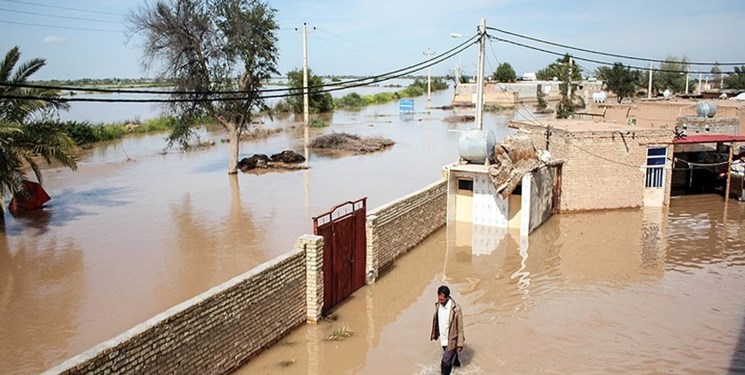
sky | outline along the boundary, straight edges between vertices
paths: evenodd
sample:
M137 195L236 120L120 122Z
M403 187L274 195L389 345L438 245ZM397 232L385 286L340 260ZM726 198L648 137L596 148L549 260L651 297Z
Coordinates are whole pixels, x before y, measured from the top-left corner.
M745 64L745 0L619 0L615 1L599 0L480 0L458 1L428 0L269 0L268 4L275 9L278 24L279 70L282 75L302 67L302 24L308 23L308 64L315 74L368 76L382 74L424 61L432 50L435 57L447 52L475 34L481 19L490 27L587 50L662 60L669 56L687 57L689 61ZM20 46L22 62L36 57L46 59L47 65L34 75L32 79L130 78L153 77L156 72L145 70L140 62L143 50L138 36L126 38L127 15L148 4L143 0L0 0L0 50L3 55L14 46ZM544 68L559 56L493 40L486 44L485 70L488 75L501 63L509 62L518 75ZM455 66L460 65L465 75L476 74L478 47L474 45L467 50L432 67L431 74L437 76L452 74ZM570 52L577 57L644 67L650 63L596 55L538 43L489 30L491 35L560 53ZM585 61L578 61L586 75L591 75L599 64ZM698 66L690 69L709 71L711 66ZM723 71L732 71L732 66L723 66ZM452 37L453 33L462 35L461 39ZM426 69L416 74L427 75Z

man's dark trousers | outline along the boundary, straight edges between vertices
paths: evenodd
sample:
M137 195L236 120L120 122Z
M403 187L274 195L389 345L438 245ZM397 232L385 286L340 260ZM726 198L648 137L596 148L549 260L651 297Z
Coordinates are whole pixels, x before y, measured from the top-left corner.
M451 351L447 350L447 346L442 346L444 353L441 362L441 373L444 375L450 375L453 365L460 367L460 363L457 350L453 350Z

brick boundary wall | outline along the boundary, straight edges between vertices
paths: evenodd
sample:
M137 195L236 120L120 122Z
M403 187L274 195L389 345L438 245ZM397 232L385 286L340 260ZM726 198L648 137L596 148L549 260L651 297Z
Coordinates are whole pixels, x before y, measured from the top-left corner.
M400 256L417 245L435 231L445 225L447 214L447 180L441 180L415 192L374 209L367 214L366 226L367 244L367 263L366 270L368 277L368 283L374 282L380 272L390 265Z
M290 333L294 328L312 318L310 302L314 297L306 300L306 250L309 245L322 254L322 237L305 235L298 240L299 248L291 251L169 309L115 337L46 371L45 374L105 374L114 373L141 374L224 374L237 370L252 357Z

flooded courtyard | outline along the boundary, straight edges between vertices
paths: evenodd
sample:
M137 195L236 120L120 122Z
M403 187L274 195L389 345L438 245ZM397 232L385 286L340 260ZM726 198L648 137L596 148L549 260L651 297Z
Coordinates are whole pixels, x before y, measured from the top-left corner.
M367 197L371 209L439 180L442 166L457 159L458 130L464 130L473 124L448 124L441 120L452 112L437 110L426 111L426 98L419 98L413 121L399 119L397 103L369 107L361 112L337 112L327 128L310 129L310 137L331 132L347 132L362 135L380 135L397 141L390 150L366 155L333 156L311 153L308 170L227 175L228 145L220 142L221 134L205 134L217 142L215 147L186 154L173 150L161 156L165 134L130 137L85 151L75 172L64 169L49 169L44 172L44 186L53 198L42 211L15 217L6 212L0 238L0 374L38 373L115 336L157 314L292 249L298 236L312 232L312 217L344 201ZM278 120L266 124L288 129L276 135L242 143L242 157L257 153L273 154L289 148L303 153L303 130L288 121ZM500 138L511 132L505 127L509 114L489 114L488 125ZM448 104L452 91L433 94L432 106ZM132 116L122 110L123 119Z
M726 206L719 196L687 196L673 199L670 208L556 215L526 239L510 233L456 224L443 228L398 261L372 285L361 289L334 311L335 320L301 327L246 365L241 374L438 373L439 348L428 340L436 287L447 282L465 313L467 347L464 364L455 374L490 373L743 373L745 301L745 207L734 200ZM220 134L204 134L218 142L214 148L188 153L173 151L161 156L164 134L132 137L86 150L77 172L53 168L45 172L45 187L53 198L45 210L16 218L6 213L0 237L0 374L36 374L128 329L162 311L292 249L298 236L312 232L311 218L344 201L367 197L371 209L439 180L442 166L457 160L458 133L473 124L449 124L442 120L452 111L426 110L426 99L419 98L413 122L399 119L397 104L372 106L360 112L336 112L329 128L311 129L311 136L334 132L387 136L397 142L390 150L369 155L335 156L311 153L308 170L227 175L227 144L219 143ZM278 119L266 125L287 127L281 134L242 143L242 157L257 153L271 154L287 149L303 151L303 130ZM485 128L494 130L499 140L513 132L505 127L508 118L526 116L519 113L485 115ZM344 325L355 333L342 341L324 340L332 329ZM453 91L433 93L432 107L448 104Z
M334 319L302 327L245 366L238 374L438 374L441 350L436 343L428 341L437 287L447 282L464 312L466 346L461 357L464 366L454 370L453 374L648 374L671 373L700 374L732 374L745 372L745 211L741 203L729 204L725 214L722 197L712 195L678 197L668 209L610 211L559 215L551 218L525 240L515 234L464 225L451 225L439 231L403 257L373 285L358 290L332 314ZM339 341L326 340L333 330L346 326L354 335Z

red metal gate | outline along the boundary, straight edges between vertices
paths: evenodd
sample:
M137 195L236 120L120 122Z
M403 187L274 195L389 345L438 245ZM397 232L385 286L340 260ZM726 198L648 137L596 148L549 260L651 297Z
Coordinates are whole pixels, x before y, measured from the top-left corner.
M329 211L313 218L314 234L322 236L324 240L323 262L324 282L324 296L323 315L327 314L329 310L365 284L366 242L365 224L366 220L366 197L353 202L349 201L334 207Z

